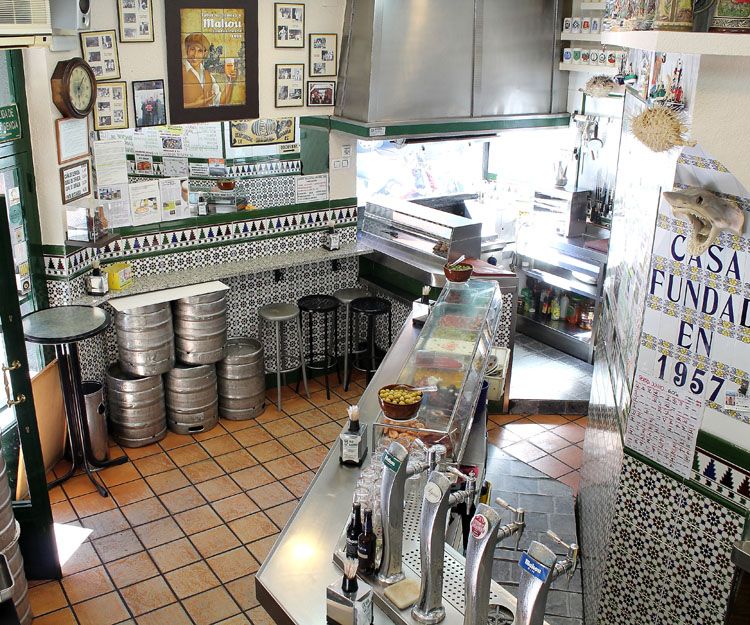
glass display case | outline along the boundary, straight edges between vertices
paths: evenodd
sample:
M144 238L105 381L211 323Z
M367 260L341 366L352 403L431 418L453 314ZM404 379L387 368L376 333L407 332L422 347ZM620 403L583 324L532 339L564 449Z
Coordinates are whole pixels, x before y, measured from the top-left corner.
M404 439L408 443L418 438L428 445L439 443L446 445L449 458L456 461L461 459L481 391L482 385L502 307L501 290L495 281L473 280L463 283L448 283L433 308L416 343L397 378L392 383L420 386L435 385L438 390L424 393L418 412L406 420L393 420L380 413L373 427L374 449L383 436L394 440Z

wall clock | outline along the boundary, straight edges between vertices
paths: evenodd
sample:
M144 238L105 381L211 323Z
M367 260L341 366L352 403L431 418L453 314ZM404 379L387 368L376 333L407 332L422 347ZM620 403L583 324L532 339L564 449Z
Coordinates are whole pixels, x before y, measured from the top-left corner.
M66 61L60 61L55 68L51 78L51 86L53 102L64 117L82 118L87 116L93 108L96 100L96 78L90 66L81 58L73 58Z

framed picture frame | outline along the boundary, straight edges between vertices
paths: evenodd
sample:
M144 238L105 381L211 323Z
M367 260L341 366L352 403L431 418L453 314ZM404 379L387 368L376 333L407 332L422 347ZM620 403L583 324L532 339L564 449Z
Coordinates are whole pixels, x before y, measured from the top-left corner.
M259 117L258 90L258 0L171 0L165 4L165 15L169 96L169 117L172 124L195 123Z
M333 106L335 102L335 95L336 81L307 81L307 106Z
M66 204L91 194L91 173L89 160L85 160L80 162L69 165L60 169L60 181L61 187L62 203Z
M166 125L167 121L166 112L166 102L164 90L164 81L160 79L146 81L132 81L133 97L133 105L135 117L135 126L139 128Z
M293 143L295 139L295 121L293 117L271 119L265 118L229 121L230 147L243 147L261 145L269 145Z
M314 78L332 76L336 76L337 72L337 34L309 34L309 77Z
M153 0L116 0L118 9L119 34L121 43L154 42L153 14Z
M304 27L305 21L305 5L296 3L274 3L274 46L277 48L304 48L305 42L305 31Z
M129 127L127 85L125 81L115 82L97 82L97 96L94 111L94 127L96 131L122 129Z
M275 64L275 108L300 107L304 106L304 64Z
M92 69L97 81L117 79L121 77L116 34L114 30L104 30L100 31L89 31L79 33L83 58Z
M65 164L89 156L90 152L89 143L89 126L88 117L82 118L60 118L56 120L56 139L58 164Z

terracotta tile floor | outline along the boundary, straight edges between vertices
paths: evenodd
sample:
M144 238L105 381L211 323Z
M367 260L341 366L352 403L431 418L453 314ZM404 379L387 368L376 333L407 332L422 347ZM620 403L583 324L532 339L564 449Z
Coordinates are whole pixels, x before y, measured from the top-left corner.
M312 405L288 387L283 390L283 411L276 410L274 391L263 414L252 420L236 422L222 420L212 431L190 436L169 433L160 443L137 449L111 448L112 457L124 452L133 461L98 473L111 490L112 497L101 498L85 476L76 476L51 492L55 521L88 528L93 531L63 566L63 580L31 583L30 597L36 625L100 625L131 624L148 625L273 624L255 598L254 575L312 478L346 419L346 407L357 402L365 384L359 375L346 393L340 385L333 387L330 401L319 382L311 381ZM490 415L490 442L576 489L585 419L552 415Z
M582 461L582 447L587 421L587 417L575 415L490 415L488 421L488 439L491 444L534 467L545 474L570 486L574 495L577 495L580 478L580 469Z

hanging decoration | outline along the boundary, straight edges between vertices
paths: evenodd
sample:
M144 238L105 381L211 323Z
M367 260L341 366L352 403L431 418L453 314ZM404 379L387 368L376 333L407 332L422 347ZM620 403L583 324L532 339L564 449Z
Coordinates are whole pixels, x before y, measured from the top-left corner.
M687 241L687 250L689 254L696 257L707 251L710 246L716 242L722 231L727 231L736 236L741 236L744 223L744 214L742 210L737 204L700 187L692 187L687 189L668 192L663 192L663 197L669 204L675 217L687 219L691 227L691 233Z
M592 97L607 97L614 90L617 85L612 79L612 78L606 75L595 75L589 79L582 90L585 95Z
M694 146L695 142L687 138L688 128L683 121L683 117L675 110L667 106L656 105L647 109L632 119L631 125L632 131L636 138L654 152L664 152L678 146Z

